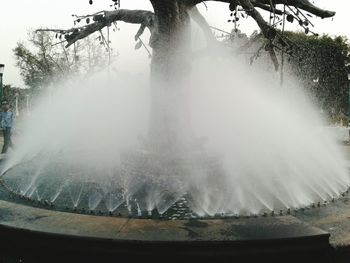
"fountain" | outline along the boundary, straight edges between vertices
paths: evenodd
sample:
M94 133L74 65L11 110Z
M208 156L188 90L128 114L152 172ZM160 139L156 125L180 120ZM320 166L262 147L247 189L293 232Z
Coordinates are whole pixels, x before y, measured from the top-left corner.
M112 214L136 217L146 217L154 213L161 218L189 218L240 216L251 216L310 207L315 203L334 200L347 190L350 182L347 170L347 163L336 143L326 132L322 132L322 123L315 110L301 90L286 81L285 89L282 94L277 78L266 87L262 87L257 83L265 83L269 74L259 76L259 70L254 68L256 79L247 82L248 75L254 70L231 62L217 61L215 67L220 73L216 72L210 64L212 57L194 62L196 68L186 84L192 87L187 95L189 119L196 143L191 145L177 140L176 149L158 150L148 144L148 140L139 138L147 133L147 111L150 107L145 95L148 91L142 79L136 81L113 79L113 83L118 83L118 89L108 83L102 88L103 79L92 80L71 91L69 86L57 92L55 102L44 102L32 111L33 115L24 126L26 131L20 139L16 150L4 165L3 184L13 193L35 201L47 201L60 210L81 211L90 211L95 214ZM224 77L234 72L238 73L234 86L229 85ZM86 103L95 106L86 110ZM84 102L79 102L83 93ZM139 109L134 109L137 100ZM65 127L63 131L55 127ZM188 126L175 128L188 129Z
M322 121L312 104L293 78L285 76L285 87L281 89L278 78L260 67L246 67L238 55L233 62L231 53L216 45L208 46L205 57L192 58L190 48L188 6L177 3L172 7L152 1L158 21L152 12L118 9L93 18L96 22L79 31L48 30L66 34L68 46L89 34L100 24L107 25L112 19L141 24L138 37L147 26L152 34L150 43L153 48L150 86L143 77L114 76L107 80L100 76L83 81L76 85L62 83L61 87L51 95L56 100L43 100L35 108L31 108L31 114L23 125L25 132L19 139L17 148L2 165L1 182L6 201L17 203L14 209L7 203L0 204L0 211L5 211L3 233L7 238L14 234L34 240L36 244L50 243L47 247L70 251L64 243L76 236L81 242L75 240L75 250L82 254L85 246L99 248L87 255L128 258L135 247L129 241L141 242L142 248L133 259L140 259L164 246L162 254L171 253L178 259L197 257L206 258L209 254L197 251L195 241L200 241L201 249L211 245L210 253L219 253L221 259L234 256L241 258L254 251L254 260L259 257L259 247L268 240L273 248L273 255L278 258L278 248L298 256L306 248L321 255L329 253L328 234L305 224L294 217L301 211L316 209L345 195L350 184L346 158L334 140L321 129ZM241 0L240 5L257 20L266 38L271 38L271 31L250 8L251 1ZM177 23L164 18L165 6L183 15ZM311 5L303 8L322 17L334 15L328 11L323 11ZM18 224L12 216L19 210L24 223ZM16 230L19 225L25 229L35 230L32 235ZM20 246L23 251L33 251L28 249L21 242ZM155 21L160 24L155 30ZM279 244L281 238L287 242Z

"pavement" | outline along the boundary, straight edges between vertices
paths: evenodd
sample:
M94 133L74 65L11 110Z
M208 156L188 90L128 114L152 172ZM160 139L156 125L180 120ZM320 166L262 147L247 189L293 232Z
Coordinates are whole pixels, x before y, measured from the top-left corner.
M255 218L196 220L165 220L139 219L84 215L42 209L0 200L0 253L21 255L27 263L28 259L33 258L33 262L48 262L48 254L51 262L90 262L93 258L95 262L113 261L128 262L212 262L216 261L221 262L266 262L267 258L271 262L300 262L310 263L312 258L319 262L327 262L332 253L328 240L330 234L311 226L292 216L266 217Z

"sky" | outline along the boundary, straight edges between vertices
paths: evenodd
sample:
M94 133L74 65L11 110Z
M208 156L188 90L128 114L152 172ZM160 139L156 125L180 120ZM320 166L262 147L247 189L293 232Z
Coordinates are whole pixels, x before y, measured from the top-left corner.
M12 84L19 87L25 88L18 69L16 68L14 56L12 51L17 42L26 42L28 31L40 28L60 28L64 29L73 27L73 21L72 14L87 14L110 9L111 0L94 0L94 5L89 5L88 0L20 0L14 1L4 0L0 0L0 64L5 64L4 81L5 84ZM119 56L116 62L116 67L120 67L123 71L134 70L142 72L149 63L145 50L134 51L134 41L133 37L138 30L138 26L122 23L118 24L121 30L113 34L111 38L113 49L118 52ZM331 35L342 35L350 38L350 20L349 16L350 0L314 0L313 2L318 6L329 10L336 11L336 17L329 19L323 19L315 18L312 20L315 25L314 31L321 34L324 33ZM227 4L212 2L207 2L207 8L202 4L199 5L200 10L207 19L210 25L214 26L230 32L234 24L226 22L229 18L229 12ZM121 0L121 7L127 9L140 9L153 10L148 0ZM253 20L250 18L241 22L240 29L245 33L250 34L258 28ZM298 30L296 25L288 24L287 30ZM142 38L146 42L148 42L147 32Z

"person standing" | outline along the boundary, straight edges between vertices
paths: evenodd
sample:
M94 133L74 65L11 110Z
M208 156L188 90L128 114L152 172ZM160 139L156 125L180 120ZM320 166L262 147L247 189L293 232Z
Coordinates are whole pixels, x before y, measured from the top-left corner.
M2 110L0 113L0 119L1 127L3 130L4 144L2 150L2 154L6 153L9 147L13 148L13 145L11 137L12 133L13 119L13 114L11 110L10 112L8 101L3 101L2 104Z

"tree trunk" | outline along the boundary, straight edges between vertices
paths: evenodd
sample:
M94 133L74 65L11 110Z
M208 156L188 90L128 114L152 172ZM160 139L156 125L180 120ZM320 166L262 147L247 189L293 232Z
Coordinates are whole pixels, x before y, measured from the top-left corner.
M170 151L172 152L188 148L192 142L192 136L186 99L186 95L188 87L186 87L186 76L190 71L191 66L188 54L191 46L190 29L190 19L188 13L189 7L182 3L182 0L155 0L152 2L154 7L157 27L151 38L151 45L153 49L153 56L151 64L151 106L149 136L149 141L152 151Z

